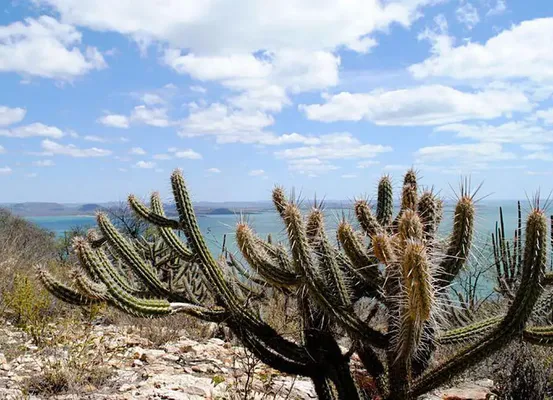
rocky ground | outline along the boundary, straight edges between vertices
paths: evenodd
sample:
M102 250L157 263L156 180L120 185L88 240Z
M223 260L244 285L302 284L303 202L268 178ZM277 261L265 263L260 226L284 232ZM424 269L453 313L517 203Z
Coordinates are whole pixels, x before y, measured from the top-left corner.
M314 391L309 379L286 376L258 362L241 348L219 339L194 340L184 337L157 346L131 327L107 326L98 325L87 328L79 326L53 327L55 333L41 346L36 346L30 336L7 322L3 322L0 329L0 399L93 399L97 400L150 399L290 399L315 399ZM485 399L492 382L472 382L433 394L427 399Z

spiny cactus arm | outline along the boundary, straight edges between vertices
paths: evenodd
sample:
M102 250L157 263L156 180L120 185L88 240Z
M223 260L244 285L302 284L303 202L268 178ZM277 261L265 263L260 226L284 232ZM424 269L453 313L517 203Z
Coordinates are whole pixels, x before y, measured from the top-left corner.
M377 347L382 348L386 346L388 341L386 335L374 329L369 326L350 310L335 303L331 297L327 295L327 289L320 276L316 273L302 217L299 208L294 203L288 203L285 208L283 217L290 243L294 265L298 273L305 276L310 292L320 308L342 325L351 333L359 339L366 340L373 345Z
M435 297L430 270L429 262L425 246L419 241L412 240L408 243L403 251L402 262L402 278L403 288L402 293L405 298L404 303L401 308L400 323L396 350L398 359L410 360L415 353L420 343L422 335L424 323L430 320Z
M282 357L302 363L308 364L309 357L305 349L279 335L275 330L251 313L246 303L245 306L228 285L224 278L223 272L209 251L199 229L189 194L186 188L181 172L177 170L171 176L172 187L182 228L195 255L206 279L218 304L222 304L230 312L232 319L236 321L236 325L231 326L233 330L240 329L250 332L250 335L255 335L257 341L263 344L268 351L277 353Z
M228 253L227 265L235 269L239 275L249 281L261 286L270 286L268 282L264 279L258 275L255 275L247 271L244 267L242 263L238 260L236 258L232 253Z
M93 250L85 240L81 239L75 239L75 250L82 265L89 269L93 270L105 286L109 294L107 301L112 305L120 309L129 314L141 317L157 317L167 315L176 312L183 312L188 314L208 321L219 322L228 317L228 314L221 308L210 309L192 304L176 303L171 303L163 299L146 299L137 297L125 291L111 276L97 256L97 252Z
M451 377L464 371L503 347L518 335L522 335L524 327L528 320L537 301L543 290L542 283L547 261L547 222L542 210L536 208L529 213L526 229L526 238L524 250L523 270L520 284L514 300L511 304L506 315L497 327L480 340L464 349L443 363L424 374L416 383L410 393L414 397L424 394L448 381Z
M393 218L394 205L393 194L393 188L390 177L386 175L381 178L378 185L377 206L377 220L381 226L387 227L392 224Z
M73 305L82 306L100 303L101 301L95 298L91 298L65 285L52 276L43 265L36 266L38 279L51 294L63 301Z
M546 272L544 279L544 285L549 286L553 285L553 273L551 272L547 273Z
M343 221L338 225L337 232L337 237L345 253L350 260L356 271L363 276L367 284L375 291L381 291L382 278L378 268L378 262L374 257L370 257L361 241L358 237L349 223Z
M110 261L108 257L102 248L95 249L91 246L94 250L99 261L102 265L106 272L115 282L127 292L135 295L140 293L142 291L129 283L128 279L119 273L114 266ZM87 268L86 264L83 265L83 267L89 274L91 276L96 277L95 270Z
M479 338L483 334L495 328L502 320L504 316L499 316L486 319L470 325L448 331L439 336L437 339L440 344L446 345L455 344Z
M526 328L523 333L523 339L528 342L535 345L546 346L553 346L553 326L547 326L543 327L534 327Z
M352 303L350 289L347 285L342 270L340 269L335 250L327 238L324 228L324 216L321 209L314 207L309 214L307 219L306 230L308 240L315 253L318 263L319 269L326 285L330 289L328 294L332 295L339 304L345 307L351 307Z
M381 232L382 228L376 217L372 212L370 206L366 200L359 200L355 202L354 207L355 213L361 227L369 238Z
M453 231L450 237L446 255L440 266L440 272L437 277L438 283L443 287L449 285L458 274L464 265L469 255L471 247L474 230L475 207L472 197L466 193L462 193L462 196L456 205L453 226Z
M101 283L95 282L89 278L87 276L82 270L76 270L73 277L76 285L81 292L86 294L90 298L96 299L100 301L107 301L109 295L107 289L105 285Z
M416 173L413 168L407 171L404 177L403 185L402 189L400 210L394 221L394 225L397 226L402 215L406 210L416 211L418 202L418 188L417 177Z
M193 257L192 251L182 242L173 229L164 227L158 226L158 231L160 235L167 245L171 248L180 256L186 260L190 261ZM164 217L165 213L163 208L163 204L159 195L159 193L155 192L151 194L151 205L152 211L159 215Z
M238 247L244 257L250 266L264 279L272 285L278 287L288 287L297 285L300 281L300 276L296 273L282 269L278 263L271 257L259 243L260 241L249 226L240 222L236 229L236 239Z
M283 218L284 216L284 210L288 202L286 194L283 187L279 186L277 186L273 189L272 194L272 198L273 204L279 215Z
M309 376L313 373L313 368L316 368L309 357L295 357L289 358L281 354L271 347L267 345L256 336L249 331L244 329L235 321L228 320L226 322L244 345L256 355L256 357L264 363L284 373L303 376Z
M439 221L441 220L443 212L443 207L441 204L442 201L431 191L426 191L421 197L418 204L418 214L420 217L422 222L425 235L425 241L429 243L435 240L439 225Z
M168 228L173 229L178 229L179 225L178 221L173 220L162 215L157 213L145 205L135 196L131 194L128 197L128 202L133 211L141 218L154 225L158 227Z
M97 216L98 227L107 239L110 245L139 278L141 281L153 294L162 297L172 295L159 279L155 273L143 260L133 247L117 230L105 214L99 213Z

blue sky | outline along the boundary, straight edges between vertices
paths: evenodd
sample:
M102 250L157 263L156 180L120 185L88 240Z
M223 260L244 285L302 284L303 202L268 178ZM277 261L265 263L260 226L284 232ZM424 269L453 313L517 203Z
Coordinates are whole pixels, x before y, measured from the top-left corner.
M16 0L3 2L0 23L0 202L45 201L70 202L97 202L123 199L130 191L143 196L156 189L169 198L169 173L175 168L182 168L197 201L267 200L274 183L297 188L308 198L314 194L332 199L346 199L374 191L378 177L389 172L399 184L404 169L415 165L427 185L435 185L447 196L462 176L470 175L473 181L484 181L483 193L498 198L521 198L539 188L549 193L553 185L553 2L546 0L365 0L337 1L289 0L259 2L255 0L162 0Z

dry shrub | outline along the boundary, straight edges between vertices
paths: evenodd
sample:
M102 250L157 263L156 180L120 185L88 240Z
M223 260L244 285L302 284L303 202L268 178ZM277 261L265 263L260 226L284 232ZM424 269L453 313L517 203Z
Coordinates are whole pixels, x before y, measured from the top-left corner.
M75 321L65 319L63 326L59 326L57 331L46 348L37 355L44 363L41 373L29 378L26 384L26 391L32 394L51 395L68 392L75 393L95 390L99 387L106 385L114 374L114 367L109 365L109 361L117 354L121 352L122 348L113 347L106 342L106 336L95 334L91 327L85 325L80 329L75 330Z
M551 363L551 351L541 348L533 348L529 345L524 343L516 343L511 346L505 354L503 368L499 368L495 375L497 389L501 399L508 400L516 400L520 399L531 400L544 400L548 391L548 383L551 383L552 374Z

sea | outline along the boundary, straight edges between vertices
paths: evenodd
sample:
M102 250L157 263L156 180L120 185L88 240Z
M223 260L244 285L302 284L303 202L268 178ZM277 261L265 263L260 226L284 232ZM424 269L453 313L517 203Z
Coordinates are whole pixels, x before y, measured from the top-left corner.
M246 221L262 238L270 234L276 241L280 240L285 241L285 235L284 226L277 213L272 211L266 211L252 214L243 213L216 215L198 215L198 222L201 230L211 250L216 253L221 249L225 235L226 237L226 247L230 250L235 249L233 237L236 224L240 221ZM483 200L476 203L476 216L475 221L476 233L476 246L486 246L491 241L491 234L495 229L496 223L499 219L499 207L502 207L507 237L512 237L516 228L517 220L517 201L495 201ZM44 228L53 232L58 236L62 236L67 231L75 227L84 227L91 228L95 226L95 217L87 215L78 216L45 216L27 217L28 220ZM326 226L329 233L329 237L333 238L336 226L343 218L355 224L355 217L351 208L325 209L326 219ZM451 231L454 212L454 203L446 204L442 225L439 232L444 235ZM522 203L523 216L527 214L530 208L530 203L526 199Z

